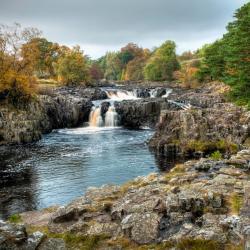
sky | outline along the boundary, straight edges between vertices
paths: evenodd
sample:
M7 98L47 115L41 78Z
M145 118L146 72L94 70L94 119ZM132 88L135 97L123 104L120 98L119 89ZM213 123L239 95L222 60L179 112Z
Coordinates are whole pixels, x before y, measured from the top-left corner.
M0 0L0 23L10 25L16 22L20 23L23 27L35 27L43 31L43 34L48 40L70 46L79 44L86 54L90 55L93 58L97 58L103 55L108 51L112 51L117 50L130 42L136 43L140 46L147 48L152 48L158 46L166 40L174 40L177 45L177 52L180 53L187 50L194 50L202 46L203 44L212 42L221 37L226 30L225 28L228 22L233 20L233 15L236 9L249 1L247 0Z

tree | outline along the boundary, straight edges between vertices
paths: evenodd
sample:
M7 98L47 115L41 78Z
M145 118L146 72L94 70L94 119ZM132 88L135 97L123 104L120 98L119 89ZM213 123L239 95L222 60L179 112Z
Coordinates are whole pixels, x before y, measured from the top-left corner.
M58 62L54 65L58 78L59 81L67 85L82 84L80 83L85 84L90 80L89 71L87 65L86 59L81 51L79 46L75 46L72 50L67 50L64 55L59 58Z
M132 60L136 57L138 56L142 56L143 54L143 49L138 47L138 45L134 43L128 43L125 47L121 48L120 52L118 56L121 61L122 65L125 66Z
M24 60L21 53L21 49L24 43L28 43L33 39L37 38L42 34L39 30L32 28L23 28L18 24L14 24L13 26L9 26L1 25L0 28L0 92L5 93L8 100L13 104L17 106L24 104L31 96L34 91L34 87L35 79L32 74L33 70L33 62L29 60ZM36 53L35 49L32 53Z
M226 66L225 69L225 81L236 89L240 91L244 96L246 92L249 97L250 91L250 37L250 3L247 3L237 10L235 14L235 21L231 22L227 27L228 33L224 35L223 39L226 52L225 55Z
M124 75L124 80L128 80L137 81L144 80L144 77L143 70L146 64L146 63L150 56L150 51L147 49L145 49L132 60L127 64L126 69Z
M122 64L118 55L118 53L114 52L109 52L106 54L105 65L105 72L104 77L109 80L120 80L122 75Z
M203 52L203 60L198 74L198 78L201 80L222 80L224 76L225 66L225 53L226 53L224 45L224 40L221 39L210 45L206 45Z
M22 47L22 57L26 60L30 60L34 65L34 73L40 78L46 78L51 77L51 78L55 77L55 73L53 65L58 60L62 53L61 54L60 46L56 43L49 42L47 39L43 38L34 38L36 39L32 39L29 43L24 44Z
M91 79L96 80L98 80L103 79L104 75L104 74L101 68L98 63L95 62L91 64L89 71L90 71L90 75Z
M227 32L222 39L209 46L204 49L204 56L202 64L198 74L203 77L200 78L204 80L204 76L209 76L213 80L222 80L228 85L232 86L231 96L237 101L241 103L246 103L250 106L250 58L250 3L247 3L235 12L235 20L227 25Z
M175 51L176 47L175 43L171 41L167 41L161 45L160 48L156 49L155 53L153 55L149 60L144 69L144 75L146 80L161 81L167 80L169 81L173 80L173 72L179 69L179 64L177 60Z

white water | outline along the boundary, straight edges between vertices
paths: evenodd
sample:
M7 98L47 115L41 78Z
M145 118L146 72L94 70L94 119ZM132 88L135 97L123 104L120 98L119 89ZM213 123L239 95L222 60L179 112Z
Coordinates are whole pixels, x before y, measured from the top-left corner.
M118 90L110 89L105 91L109 99L114 100L120 101L124 100L128 100L139 99L136 94L136 93L132 91L122 90Z
M171 94L173 90L171 89L166 89L166 94L162 96L162 98L166 98Z
M104 124L101 114L101 108L99 107L97 107L93 106L89 118L89 125L92 127L102 127Z
M89 126L92 128L117 127L119 122L119 118L114 106L114 102L117 101L130 100L134 100L138 99L136 91L130 91L119 89L105 89L105 91L110 101L111 106L109 108L104 117L102 117L101 112L101 105L103 101L93 101L94 106L91 111L89 118ZM150 97L152 98L156 97L157 93L157 89L152 89L150 92ZM172 91L172 89L166 89L166 94L161 97L166 98L167 98Z
M105 115L105 127L117 127L118 125L118 115L113 106L110 106L108 110Z
M112 106L111 105L106 113L105 112L104 121L103 118L101 115L101 108L99 107L94 107L96 106L92 107L92 110L89 117L89 126L94 128L97 127L117 127L118 125L118 121L119 121L117 112L116 112L114 107Z

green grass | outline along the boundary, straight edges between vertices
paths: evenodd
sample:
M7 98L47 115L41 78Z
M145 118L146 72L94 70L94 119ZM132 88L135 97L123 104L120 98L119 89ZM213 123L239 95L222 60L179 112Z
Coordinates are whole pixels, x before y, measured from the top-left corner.
M223 250L224 248L222 245L215 241L210 240L198 239L184 239L177 243L176 248L176 249L181 250Z
M14 214L12 215L8 218L9 222L13 223L17 223L15 224L20 223L22 222L22 219L20 215L18 214Z
M210 156L211 159L216 160L221 160L223 158L221 153L219 152L221 151L216 150L218 151L213 152Z
M229 201L230 205L230 211L234 214L238 215L240 212L241 207L242 209L243 203L243 197L240 195L236 193L233 193L230 197Z

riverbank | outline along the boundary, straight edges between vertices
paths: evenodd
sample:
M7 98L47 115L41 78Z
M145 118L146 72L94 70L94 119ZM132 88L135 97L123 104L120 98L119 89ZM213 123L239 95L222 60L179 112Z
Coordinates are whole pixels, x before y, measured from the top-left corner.
M192 249L196 246L200 249L242 249L244 244L249 244L249 227L250 223L249 206L249 174L250 150L244 150L233 156L228 160L217 161L209 159L203 159L196 161L191 161L178 165L168 173L162 175L152 174L146 177L139 177L122 186L106 185L100 188L90 188L84 196L63 207L53 207L40 211L27 212L10 219L14 222L24 224L25 228L15 224L1 224L0 229L3 239L0 244L15 248L25 247L31 243L39 249L62 249Z
M248 195L250 154L249 150L250 118L249 111L226 101L223 84L215 83L197 89L185 89L174 86L156 87L139 87L123 86L103 88L60 88L49 94L41 95L38 102L27 110L19 111L14 110L1 112L5 126L2 126L2 143L17 143L37 140L45 133L51 132L55 128L76 127L86 122L95 128L115 128L112 126L121 126L137 133L136 129L155 128L155 132L149 141L149 146L155 154L163 159L202 158L177 165L168 173L152 174L147 177L139 177L121 186L107 185L100 188L91 188L80 198L63 207L52 207L39 211L28 212L10 217L12 222L23 222L26 227L5 224L1 222L0 233L2 240L0 244L10 246L14 249L27 248L30 241L34 243L30 249L58 249L80 249L141 249L167 249L174 246L179 249L186 244L199 244L209 247L204 249L235 249L231 246L243 246L248 239L249 213L249 199ZM146 160L148 155L134 150L145 144L131 144L127 141L117 140L116 135L111 136L112 141L120 141L134 152L139 161L135 165L123 166L124 175L129 176L131 167L139 169L140 161ZM75 147L75 141L79 141L79 132L72 142L67 138L62 139L62 145L66 147L66 155L71 148L76 153L79 148L88 149L87 145ZM51 158L42 157L43 164L50 166L52 159L59 166L54 155L45 147L44 154ZM69 163L73 160L74 164L67 165L64 159L62 163L68 169L87 160L70 156ZM106 162L108 150L98 165L104 168L113 165ZM117 154L118 159L126 163L131 157L131 150L124 160L119 154L125 151L123 146L121 152ZM72 186L79 188L72 170ZM97 139L95 149L104 143ZM95 158L89 158L90 168ZM14 173L18 165L14 161L13 169ZM90 138L84 137L83 141L87 143ZM52 137L52 141L57 143L56 139ZM48 145L54 145L47 140ZM163 168L167 166L164 160ZM55 176L62 176L58 172ZM109 173L110 178L115 175ZM27 150L28 145L23 144ZM33 234L37 230L41 232ZM20 240L18 235L22 235Z

